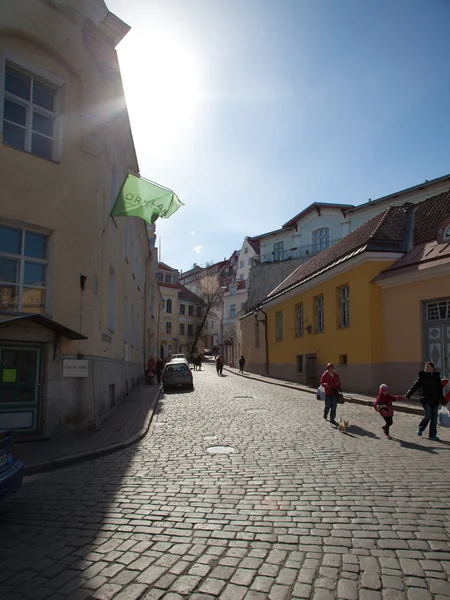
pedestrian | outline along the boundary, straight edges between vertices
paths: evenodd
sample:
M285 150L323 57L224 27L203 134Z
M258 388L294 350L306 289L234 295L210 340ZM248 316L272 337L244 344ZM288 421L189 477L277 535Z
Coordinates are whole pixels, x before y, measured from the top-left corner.
M408 399L420 388L420 401L424 410L424 416L419 424L417 433L420 438L429 424L429 440L439 441L437 434L437 427L439 404L445 404L445 401L440 373L435 370L435 366L433 362L429 361L425 363L425 370L418 373L418 378L406 395Z
M218 375L222 375L223 370L224 362L222 355L219 355L216 360L216 368Z
M389 430L393 423L394 410L393 403L395 401L405 400L406 396L396 396L389 393L389 387L385 384L381 384L378 395L374 403L375 410L383 417L385 424L382 429L386 438L391 439L390 432Z
M161 384L162 371L164 370L164 364L161 358L158 358L156 361L155 369L157 377L158 384Z
M150 357L147 363L146 376L146 383L153 385L154 381L154 376L155 372L156 362L152 355Z
M239 359L239 373L244 373L245 359L243 355L241 355Z
M322 374L320 382L325 391L325 405L323 418L326 420L328 417L329 412L330 414L330 421L332 424L337 426L336 417L338 398L341 391L341 386L339 376L333 364L329 363L326 368L326 371Z

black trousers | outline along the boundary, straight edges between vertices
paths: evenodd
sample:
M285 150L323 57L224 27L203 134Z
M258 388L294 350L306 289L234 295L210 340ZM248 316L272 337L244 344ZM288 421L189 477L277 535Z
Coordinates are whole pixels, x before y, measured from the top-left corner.
M391 416L392 417L383 416L383 420L384 418L386 425L382 428L384 428L387 434L389 434L389 429L390 427L393 423L393 417Z

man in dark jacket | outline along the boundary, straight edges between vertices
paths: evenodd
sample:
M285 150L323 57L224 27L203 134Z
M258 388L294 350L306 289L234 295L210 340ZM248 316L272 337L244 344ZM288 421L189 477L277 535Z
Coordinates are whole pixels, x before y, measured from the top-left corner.
M421 437L429 423L429 439L439 441L437 434L437 425L439 405L445 403L443 392L443 388L440 373L436 371L432 362L425 363L425 371L418 372L418 378L406 395L408 399L420 388L420 400L424 410L424 417L419 424L417 433Z

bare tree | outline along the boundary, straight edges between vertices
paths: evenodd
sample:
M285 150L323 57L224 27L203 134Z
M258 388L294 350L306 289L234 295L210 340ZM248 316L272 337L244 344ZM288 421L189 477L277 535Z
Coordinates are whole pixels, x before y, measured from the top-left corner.
M223 269L216 273L208 273L206 268L196 275L196 282L200 289L195 293L202 299L202 320L201 325L197 328L195 337L191 349L191 356L194 352L194 350L202 333L205 323L208 318L220 304L224 293L224 282Z

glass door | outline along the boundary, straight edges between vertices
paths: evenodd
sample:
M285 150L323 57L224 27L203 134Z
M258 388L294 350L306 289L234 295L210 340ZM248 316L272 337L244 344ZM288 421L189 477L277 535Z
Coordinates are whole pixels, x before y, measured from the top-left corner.
M39 431L40 423L42 378L42 348L36 345L0 344L0 429L12 429L17 432L35 433Z

